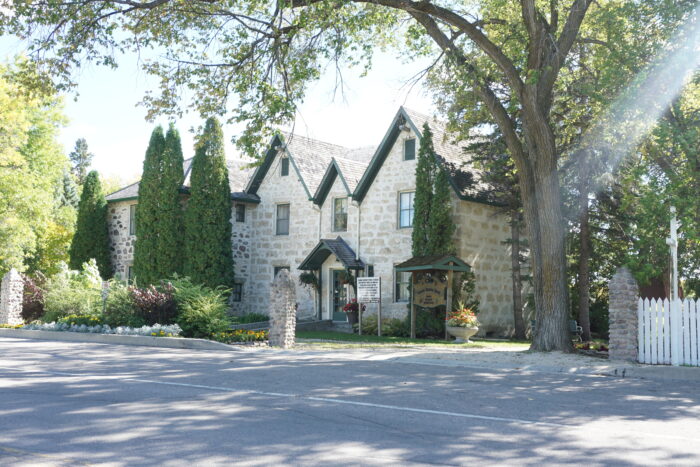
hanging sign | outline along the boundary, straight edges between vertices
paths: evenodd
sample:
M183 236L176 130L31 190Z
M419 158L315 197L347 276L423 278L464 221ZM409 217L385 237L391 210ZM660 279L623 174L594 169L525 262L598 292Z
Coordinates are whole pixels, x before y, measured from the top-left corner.
M380 277L359 277L356 279L357 291L357 301L360 303L380 303L381 295Z
M414 287L413 296L415 305L427 308L432 308L446 304L446 293L447 285L446 280L441 274L424 273L422 274L417 274L413 286Z

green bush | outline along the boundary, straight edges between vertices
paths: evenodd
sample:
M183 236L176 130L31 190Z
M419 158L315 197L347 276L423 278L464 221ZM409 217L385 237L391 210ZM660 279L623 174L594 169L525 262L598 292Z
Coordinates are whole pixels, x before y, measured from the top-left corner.
M183 329L182 336L189 337L208 338L214 334L225 331L230 327L230 322L226 313L227 307L226 296L227 290L220 288L212 289L192 282L187 278L172 280L174 296L178 311L177 324Z
M48 281L46 294L44 296L45 315L40 319L44 322L54 322L61 318L69 315L94 316L101 315L103 306L102 293L102 281L98 269L94 260L90 260L88 263L84 263L81 271L69 270L66 264L61 264L59 272Z
M437 307L432 309L416 307L416 338L443 338L445 333L444 307ZM397 334L397 337L406 337L410 336L410 311L401 324L400 334Z
M137 328L144 326L146 323L142 316L138 315L129 286L125 283L120 281L110 281L109 295L107 296L103 318L104 323L112 327L125 326Z
M245 324L261 322L268 321L270 316L264 314L258 313L248 313L243 315L232 318L232 323L237 324Z
M405 326L401 320L393 318L382 318L382 336L397 337L407 337L410 332L410 327L408 333L405 333ZM362 323L362 333L368 335L377 335L377 315L363 316ZM354 326L357 330L357 325Z

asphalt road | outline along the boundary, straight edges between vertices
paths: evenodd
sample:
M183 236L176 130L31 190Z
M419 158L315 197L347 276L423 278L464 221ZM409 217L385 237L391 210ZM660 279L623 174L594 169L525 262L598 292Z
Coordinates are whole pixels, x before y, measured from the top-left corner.
M344 350L321 352L288 352L265 350L238 352L215 352L24 340L0 338L0 465L339 465L489 465L581 464L590 465L700 465L700 387L696 383L650 381L591 376L513 372L390 361Z

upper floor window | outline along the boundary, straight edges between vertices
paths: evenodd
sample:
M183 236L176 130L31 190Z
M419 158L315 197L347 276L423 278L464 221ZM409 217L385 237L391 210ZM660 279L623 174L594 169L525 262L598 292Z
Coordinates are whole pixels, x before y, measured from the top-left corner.
M348 209L347 203L348 199L347 198L335 198L333 201L333 231L347 231Z
M277 204L276 223L276 235L289 235L290 204L288 204Z
M412 227L413 223L414 215L414 198L415 192L403 192L399 194L399 228L403 228Z
M416 142L415 138L411 138L413 139L408 139L404 140L404 160L414 160L416 156L416 148L415 144Z
M236 222L245 222L245 216L246 208L245 204L236 204L235 210L235 214Z
M289 158L285 157L281 159L280 174L282 176L288 176L289 174Z
M135 235L136 233L136 210L137 204L133 204L129 206L129 234L131 235Z

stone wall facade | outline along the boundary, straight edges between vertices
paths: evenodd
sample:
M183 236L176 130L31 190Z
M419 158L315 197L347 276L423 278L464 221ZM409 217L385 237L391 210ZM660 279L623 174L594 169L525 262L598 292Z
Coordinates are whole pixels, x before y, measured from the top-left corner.
M6 324L13 325L22 324L23 320L21 315L23 298L24 284L22 276L16 269L12 268L3 278L0 288L0 324Z
M636 361L638 357L638 325L637 306L639 298L639 290L637 282L627 268L621 267L615 273L609 284L609 360L617 360Z
M115 277L125 280L128 279L128 270L133 264L134 245L136 237L130 234L130 207L137 204L136 200L130 201L120 201L108 203L108 223L110 242L111 259Z
M290 348L294 346L295 340L296 318L296 285L287 269L280 270L270 286L270 319L269 342L271 346L285 348Z

